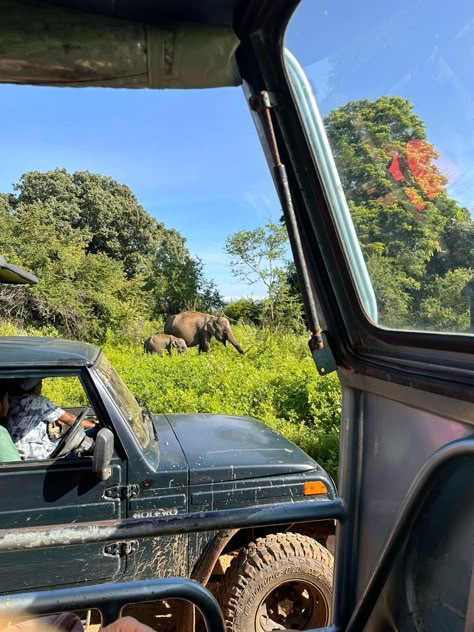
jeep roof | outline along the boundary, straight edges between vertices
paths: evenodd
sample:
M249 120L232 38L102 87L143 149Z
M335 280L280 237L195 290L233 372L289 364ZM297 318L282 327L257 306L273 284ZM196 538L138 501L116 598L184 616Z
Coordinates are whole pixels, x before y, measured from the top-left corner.
M100 353L100 349L94 345L82 342L45 337L31 337L13 336L11 337L0 337L0 370L4 368L31 368L75 366L76 367L92 365L97 359Z

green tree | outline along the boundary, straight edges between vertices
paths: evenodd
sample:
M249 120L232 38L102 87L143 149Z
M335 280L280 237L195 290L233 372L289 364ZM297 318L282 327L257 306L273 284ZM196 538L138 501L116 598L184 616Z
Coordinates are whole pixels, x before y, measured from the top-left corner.
M37 274L40 280L37 286L29 288L0 289L0 315L20 325L53 326L65 336L102 341L108 329L120 329L137 314L137 307L140 302L141 312L146 311L146 298L140 287L144 280L128 279L124 272L123 265L102 253L96 254L87 253L80 229L71 229L66 234L50 221L50 205L39 202L17 204L15 213L6 215L8 220L0 239L1 252L8 254L9 259L26 266Z
M0 196L0 218L3 230L0 240L1 253L33 271L40 277L40 284L30 292L3 290L2 316L15 314L16 321L35 320L43 324L52 324L69 336L96 338L105 335L106 328L119 329L133 318L144 319L194 306L198 309L219 308L223 303L214 283L205 279L202 263L191 255L178 231L167 228L146 212L130 189L109 177L84 171L70 174L64 168L46 172L27 172L14 187L14 194Z
M153 259L146 288L151 292L154 312L155 315L176 313L188 309L195 309L199 311L211 311L220 309L223 304L222 298L215 284L205 278L202 263L199 259L191 256L186 246L186 241L176 230L172 229L167 231Z
M435 301L445 301L445 308L458 314L457 322L464 323L467 316L466 302L451 292L440 293L442 277L459 268L473 268L473 246L474 224L467 209L462 208L445 192L446 180L435 164L439 154L427 138L423 121L414 111L411 103L401 97L381 97L373 101L366 99L351 102L330 112L325 118L325 126L377 297L381 323L398 327L427 327L435 329L454 319L442 315L440 309L428 308L430 296ZM457 312L464 309L462 316Z
M461 291L473 277L474 269L457 268L453 270L448 270L445 275L431 278L426 298L421 299L420 314L425 328L432 329L434 324L436 330L467 332L470 326L469 297Z
M226 238L225 251L231 258L231 264L232 270L236 277L251 285L259 281L266 287L268 311L270 320L275 322L275 307L281 286L286 283L285 267L287 263L285 256L288 242L286 227L282 224L269 221L262 227L258 227L252 230L241 230Z
M246 324L252 324L257 325L261 324L264 306L262 301L255 300L251 298L241 298L225 304L225 313L227 317L233 320L242 322Z
M64 169L56 169L45 173L36 171L25 173L14 187L16 194L11 197L11 204L14 209L19 205L27 206L35 203L47 204L49 211L49 220L64 232L78 229L81 233L87 253L97 254L102 253L122 263L129 278L145 270L148 260L156 251L165 237L165 226L157 222L138 202L135 196L128 186L119 183L109 177L84 171L80 171L70 174Z

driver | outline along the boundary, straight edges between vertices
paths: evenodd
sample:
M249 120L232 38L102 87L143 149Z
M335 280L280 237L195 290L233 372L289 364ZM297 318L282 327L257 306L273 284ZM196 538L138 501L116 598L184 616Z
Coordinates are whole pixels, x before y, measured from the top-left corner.
M42 386L42 379L38 378L13 379L10 391L9 410L6 420L11 436L22 459L47 459L57 444L59 439L52 440L48 433L48 424L56 422L60 425L66 424L70 426L74 423L76 416L62 409L41 394ZM94 422L85 419L81 425L86 428L95 428Z

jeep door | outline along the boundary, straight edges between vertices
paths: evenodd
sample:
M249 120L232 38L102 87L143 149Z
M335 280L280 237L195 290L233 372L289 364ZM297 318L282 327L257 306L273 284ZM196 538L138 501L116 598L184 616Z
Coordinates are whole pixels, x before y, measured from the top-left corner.
M471 64L465 54L473 45L473 6L462 2L378 3L317 3L311 0L266 1L244 14L236 29L242 41L240 64L247 97L279 192L306 307L313 356L320 375L337 370L342 385L341 456L338 485L347 513L337 537L334 624L336 630L472 630L474 625L474 580L473 569L474 497L473 487L474 371L473 229L472 106L474 99Z
M102 482L92 470L92 456L0 463L0 486L1 492L0 529L11 529L75 523L85 521L111 520L123 517L123 502L120 491L125 481L126 467L116 451L111 462L111 477ZM0 591L9 592L53 586L63 586L116 579L120 577L124 568L124 560L119 549L107 552L107 544L94 543L29 551L0 553ZM79 382L78 378L65 378Z
M106 406L113 430L126 455L128 484L124 498L124 518L142 518L177 515L188 512L188 463L165 415L152 415L138 404L134 396L105 356L101 354L91 374L101 402ZM125 578L130 579L184 575L188 575L188 536L176 535L130 541L127 549Z

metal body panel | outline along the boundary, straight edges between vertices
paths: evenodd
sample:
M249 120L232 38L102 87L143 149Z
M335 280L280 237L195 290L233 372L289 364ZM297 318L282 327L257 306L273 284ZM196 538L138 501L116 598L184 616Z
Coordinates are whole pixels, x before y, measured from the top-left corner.
M327 483L328 493L311 496L304 496L304 480L321 480L318 470L305 473L286 476L270 476L263 479L250 479L231 482L218 483L191 487L190 492L190 509L201 508L205 510L224 508L232 508L278 502L287 502L303 500L313 501L319 501L336 498L336 494L333 488ZM326 476L323 481L327 482Z
M100 481L91 469L91 458L85 458L54 463L50 461L24 462L0 466L0 484L2 503L0 514L0 528L10 530L30 526L56 525L97 520L119 519L124 517L121 500L112 500L105 495L109 487L122 484L122 469L119 461L112 465L112 476L106 481ZM41 549L33 552L24 551L0 553L0 591L5 592L53 586L112 580L119 578L124 569L124 560L118 556L106 555L102 543L83 543L66 550L62 547L54 547L49 552Z
M139 489L137 496L127 501L127 517L132 518L146 518L185 515L188 510L188 490L189 470L186 458L176 437L164 415L154 415L153 420L159 440L159 459L157 469L152 472L148 472L143 459L134 459L129 466L129 480L138 485ZM128 555L125 578L130 580L159 577L189 576L188 559L188 544L186 535L170 535L168 536L140 538L137 550Z
M403 500L413 480L429 457L433 455L439 448L455 440L469 435L474 430L471 426L442 418L432 413L427 412L372 394L365 394L364 401L363 440L364 457L360 490L359 557L356 591L360 595L392 525Z
M467 619L474 565L474 488L471 483L474 479L474 460L467 460L448 473L443 484L434 490L420 516L412 536L407 546L405 568L405 576L407 580L407 611L412 613L418 629L435 630L444 630L452 632L463 632L472 628Z
M78 367L92 364L97 358L100 352L99 348L91 344L82 342L43 337L10 336L6 337L1 336L0 341L0 370L14 368L37 369L55 367L74 366Z
M322 468L312 459L293 443L261 422L253 418L230 415L190 414L183 415L175 414L166 416L177 437L188 460L190 471L190 484L194 485L233 480L246 479L311 470L319 470L324 475Z

